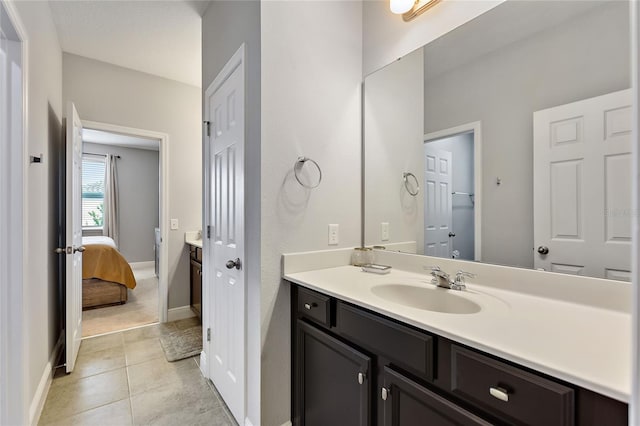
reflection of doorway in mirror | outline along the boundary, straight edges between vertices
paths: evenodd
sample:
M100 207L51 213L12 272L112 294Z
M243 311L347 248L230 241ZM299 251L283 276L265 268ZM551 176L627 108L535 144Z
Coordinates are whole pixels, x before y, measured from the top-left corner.
M425 244L424 251L425 255L471 260L475 260L474 191L474 133L472 131L436 139L425 140L424 151L424 185L425 191L424 204L425 214L424 225Z

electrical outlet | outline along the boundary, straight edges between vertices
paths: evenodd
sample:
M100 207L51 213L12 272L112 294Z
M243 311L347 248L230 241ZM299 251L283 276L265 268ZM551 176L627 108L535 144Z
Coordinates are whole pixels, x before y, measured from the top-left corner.
M179 223L178 219L174 219L176 218L170 220L170 226L171 230L178 230L179 228Z
M339 241L339 225L337 224L329 224L328 229L328 244L331 245L338 245Z
M384 241L388 241L390 237L389 236L389 223L387 222L382 222L381 225L381 240Z

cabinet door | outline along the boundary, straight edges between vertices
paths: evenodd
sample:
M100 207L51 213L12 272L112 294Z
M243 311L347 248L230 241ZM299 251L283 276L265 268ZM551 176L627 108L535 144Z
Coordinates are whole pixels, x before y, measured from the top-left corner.
M388 367L384 367L383 378L383 385L380 391L380 397L384 406L384 426L404 426L427 425L447 426L478 425L491 425L485 421L448 400L393 370Z
M298 319L297 324L296 382L295 387L296 419L295 424L302 426L326 426L330 425L351 426L370 426L371 383L370 378L371 359L367 355L363 354L326 333Z
M202 265L194 260L191 260L191 271L190 275L191 281L191 307L194 312L201 318L201 297L202 289L201 291L202 281Z

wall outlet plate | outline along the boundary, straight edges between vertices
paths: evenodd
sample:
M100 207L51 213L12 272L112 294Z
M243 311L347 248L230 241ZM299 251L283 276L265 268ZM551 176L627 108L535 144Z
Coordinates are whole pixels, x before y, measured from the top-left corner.
M178 230L179 228L179 223L178 219L171 219L170 222L170 226L171 230Z
M331 245L335 245L339 244L339 225L337 224L329 224L328 229L328 244Z
M389 222L382 222L381 225L381 240L384 241L388 241L390 237L389 235L390 231L389 228Z

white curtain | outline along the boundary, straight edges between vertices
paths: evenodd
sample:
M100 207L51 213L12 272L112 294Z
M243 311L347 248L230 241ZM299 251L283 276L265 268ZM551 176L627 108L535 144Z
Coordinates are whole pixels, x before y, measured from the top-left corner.
M103 215L103 235L111 237L115 242L117 247L119 244L119 233L118 229L119 227L118 212L119 208L118 195L118 185L116 161L116 155L106 155L106 164L104 208Z

